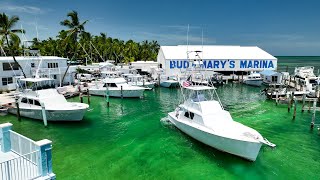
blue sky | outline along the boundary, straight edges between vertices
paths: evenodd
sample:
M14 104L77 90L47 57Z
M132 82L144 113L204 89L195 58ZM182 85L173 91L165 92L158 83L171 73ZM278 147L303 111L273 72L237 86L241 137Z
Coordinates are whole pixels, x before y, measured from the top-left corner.
M125 40L132 39L137 41L148 40L156 40L162 45L175 45L187 43L187 26L190 25L189 36L189 44L202 44L202 31L204 44L258 46L265 50L273 55L320 55L320 1L314 0L308 0L304 1L296 0L194 0L164 0L160 1L142 0L93 0L79 1L56 0L52 1L46 0L0 0L0 12L4 12L10 15L19 15L20 23L27 32L26 36L29 40L36 36L36 23L37 25L40 39L56 36L60 30L65 28L58 23L66 18L66 14L72 10L78 11L81 20L89 20L85 29L95 35L104 32L109 36Z

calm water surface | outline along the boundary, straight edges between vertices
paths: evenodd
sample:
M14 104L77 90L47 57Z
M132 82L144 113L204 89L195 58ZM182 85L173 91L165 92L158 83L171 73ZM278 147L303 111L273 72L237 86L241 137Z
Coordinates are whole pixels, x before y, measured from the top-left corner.
M13 123L14 130L35 140L48 139L53 140L53 167L58 179L215 179L319 179L320 161L320 133L316 130L310 132L311 113L301 113L299 104L296 120L292 121L292 112L288 114L286 105L276 106L274 102L265 100L264 96L260 95L260 88L256 88L237 84L229 84L217 89L222 102L235 120L254 128L278 146L274 149L263 146L258 157L255 162L249 162L235 156L218 151L195 140L186 135L165 121L168 112L173 111L178 103L179 89L158 88L152 91L146 91L144 99L110 99L110 107L106 108L106 103L104 97L91 97L91 111L87 112L83 121L72 123L50 123L46 129L40 121L23 118L19 123L14 115L0 117L0 123L9 122ZM77 97L69 101L80 101ZM316 120L320 124L320 114Z

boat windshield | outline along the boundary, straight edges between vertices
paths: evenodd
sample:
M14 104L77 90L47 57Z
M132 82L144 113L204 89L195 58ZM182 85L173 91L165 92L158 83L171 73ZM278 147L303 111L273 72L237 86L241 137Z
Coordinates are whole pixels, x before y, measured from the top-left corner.
M32 89L33 91L37 90L48 89L55 88L55 83L53 79L43 78L44 79L38 78L40 79L32 78L28 78L24 79L20 79L18 84L22 87L19 88L26 89Z
M213 99L212 93L209 92L211 91L206 90L202 90L200 91L191 91L189 97L190 100L194 102L209 101Z

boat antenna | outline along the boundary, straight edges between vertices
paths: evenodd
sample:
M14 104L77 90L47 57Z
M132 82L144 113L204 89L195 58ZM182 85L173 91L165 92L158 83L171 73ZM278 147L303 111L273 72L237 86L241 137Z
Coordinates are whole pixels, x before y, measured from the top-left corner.
M36 35L38 42L39 40L39 34L38 33L37 20L35 16L35 21Z
M187 59L189 59L189 53L188 49L189 41L189 25L188 23L187 30Z

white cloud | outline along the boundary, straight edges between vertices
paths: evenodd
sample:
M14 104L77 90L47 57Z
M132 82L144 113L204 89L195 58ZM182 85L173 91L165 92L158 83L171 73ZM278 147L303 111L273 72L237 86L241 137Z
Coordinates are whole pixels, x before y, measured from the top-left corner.
M0 11L10 12L15 13L23 13L36 14L40 14L44 13L44 10L34 6L21 5L5 4L0 4Z

